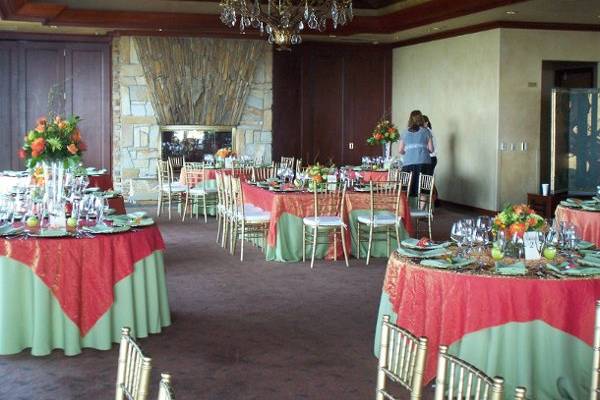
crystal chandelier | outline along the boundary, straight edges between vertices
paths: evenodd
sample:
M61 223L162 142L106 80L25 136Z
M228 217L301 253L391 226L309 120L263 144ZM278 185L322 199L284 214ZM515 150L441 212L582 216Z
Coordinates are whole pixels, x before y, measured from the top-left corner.
M221 0L220 5L222 9L220 18L223 23L231 28L238 24L241 34L245 33L246 29L251 27L259 30L261 34L267 34L269 43L274 44L280 49L289 49L293 45L301 43L300 32L307 28L321 32L326 31L327 19L331 19L334 29L351 21L353 17L352 0L304 0L304 2L296 0L266 0L266 4L261 4L260 0Z

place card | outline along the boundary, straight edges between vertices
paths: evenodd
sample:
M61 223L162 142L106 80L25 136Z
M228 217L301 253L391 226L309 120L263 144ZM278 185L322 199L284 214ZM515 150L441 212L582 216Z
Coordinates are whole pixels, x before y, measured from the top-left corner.
M525 232L523 237L524 243L524 251L526 260L538 260L542 257L538 249L540 248L539 243L539 238L537 232Z

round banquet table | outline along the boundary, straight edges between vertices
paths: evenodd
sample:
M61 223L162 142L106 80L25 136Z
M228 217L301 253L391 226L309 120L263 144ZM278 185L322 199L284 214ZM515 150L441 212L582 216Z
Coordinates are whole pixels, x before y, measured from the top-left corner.
M47 355L54 349L63 349L66 355L77 355L85 348L107 350L120 341L120 329L124 326L131 327L136 337L145 337L152 333L157 333L171 324L163 261L164 243L158 227L152 226L140 230L111 235L98 235L92 238L55 238L1 239L0 260L0 354L15 354L29 347L35 356Z
M425 382L431 381L435 376L439 344L450 345L450 353L461 357L492 376L505 377L507 398L511 398L516 386L527 386L528 395L535 399L588 399L591 380L595 308L595 301L600 298L600 278L545 279L468 274L423 267L395 253L389 259L383 287L377 322L374 351L378 357L380 328L383 315L390 315L391 321L419 336L428 336L428 356L426 361Z
M582 239L589 242L594 243L596 247L600 247L600 212L588 211L578 209L574 209L562 206L559 205L556 209L555 214L556 220L560 222L565 221L573 223L578 228L579 232L578 232Z
M313 193L305 192L275 192L242 182L242 187L244 195L244 202L249 203L271 213L270 228L267 236L266 257L267 261L292 262L302 261L302 218L314 215L314 198ZM356 221L360 215L368 216L370 205L370 194L366 192L358 192L346 191L344 220L349 226L350 235L346 235L349 252L353 255L357 255L356 240ZM410 212L406 198L403 194L400 213L403 217L403 224L400 228L400 240L405 239L413 232L411 223ZM316 258L322 258L332 259L335 253L333 243L317 245ZM385 241L373 241L372 257L388 257L387 245ZM367 245L364 241L361 245L361 256L366 257ZM341 244L338 240L337 257L343 259ZM392 240L390 245L393 250L397 247L396 241ZM307 246L307 255L309 258L310 250Z

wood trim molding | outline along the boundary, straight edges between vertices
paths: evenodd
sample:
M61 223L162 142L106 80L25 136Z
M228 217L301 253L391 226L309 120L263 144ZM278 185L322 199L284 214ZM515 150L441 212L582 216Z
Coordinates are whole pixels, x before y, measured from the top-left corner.
M28 33L9 31L11 32L0 31L0 41L7 40L15 41L20 40L42 41L49 42L55 42L59 41L64 42L93 42L104 43L113 41L111 35L91 35L71 34L37 33Z
M187 32L219 34L239 36L239 32L222 24L216 14L194 14L78 9L55 3L32 2L25 0L0 0L0 7L6 20L32 21L55 25L100 27L121 30L152 31L156 32L159 28L170 33ZM379 16L356 16L352 23L335 31L331 26L322 34L351 35L361 33L392 33L499 7L522 2L527 0L430 0L430 1Z
M438 200L441 206L461 208L471 211L472 211L481 215L491 216L495 216L498 212L498 211L489 210L476 207L455 202L439 199Z
M474 25L432 34L412 39L409 39L393 43L392 47L397 48L443 39L500 28L509 29L549 30L582 31L587 31L600 32L600 25L584 24L560 23L521 22L519 21L493 21L485 23Z

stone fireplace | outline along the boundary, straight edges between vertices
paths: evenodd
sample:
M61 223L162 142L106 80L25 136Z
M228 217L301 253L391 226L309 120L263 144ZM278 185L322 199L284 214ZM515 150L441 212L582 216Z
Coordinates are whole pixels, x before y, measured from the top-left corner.
M133 37L129 36L114 37L112 47L113 77L112 86L113 118L113 177L116 183L122 179L127 182L132 181L134 189L134 199L139 200L154 200L156 196L154 189L157 183L156 172L156 163L161 157L162 131L157 118L157 113L152 106L146 80ZM272 47L265 45L259 58L241 115L240 121L232 131L231 140L238 154L259 157L265 162L271 162L272 124Z

